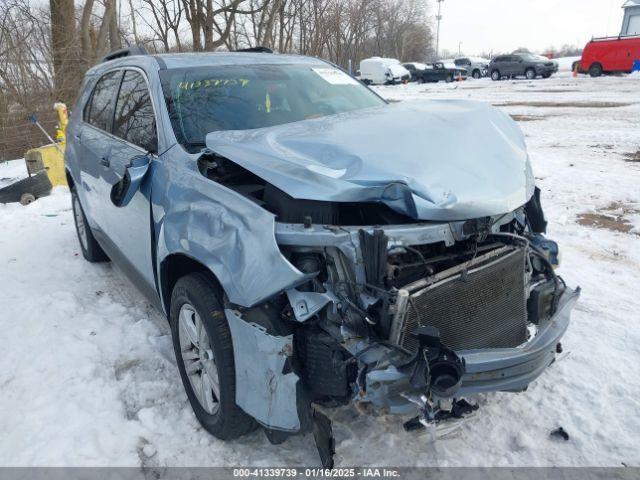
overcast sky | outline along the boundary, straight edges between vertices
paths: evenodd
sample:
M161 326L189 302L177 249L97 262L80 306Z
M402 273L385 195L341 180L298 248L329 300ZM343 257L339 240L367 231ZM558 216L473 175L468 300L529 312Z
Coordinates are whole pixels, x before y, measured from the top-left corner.
M575 44L582 46L593 36L617 35L620 31L623 14L622 5L625 0L444 0L442 4L441 47L457 54L459 42L462 42L462 52L468 54L494 51L499 52L511 51L519 47L526 47L531 50L541 52L551 45ZM430 16L436 17L437 3L432 0Z

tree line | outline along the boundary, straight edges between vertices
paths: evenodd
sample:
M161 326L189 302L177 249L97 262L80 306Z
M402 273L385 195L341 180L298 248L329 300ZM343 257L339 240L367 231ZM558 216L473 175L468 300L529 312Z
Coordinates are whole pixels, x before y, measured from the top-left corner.
M3 0L0 4L0 160L21 156L26 148L43 143L43 137L27 122L27 114L36 113L47 128L54 125L53 102L62 101L72 105L85 72L109 51L135 44L142 44L152 53L228 50L265 46L281 53L296 53L324 58L346 68L351 64L356 67L361 59L375 55L397 58L404 61L422 61L433 54L433 42L428 10L430 0L50 0L48 4L33 0Z

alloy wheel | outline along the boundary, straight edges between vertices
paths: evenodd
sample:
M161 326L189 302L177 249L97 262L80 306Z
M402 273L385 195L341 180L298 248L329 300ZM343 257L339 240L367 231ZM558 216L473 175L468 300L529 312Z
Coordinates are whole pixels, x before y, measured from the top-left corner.
M208 414L213 415L219 410L220 391L218 371L210 340L200 316L192 305L186 303L180 308L178 331L183 364L193 391L200 405Z

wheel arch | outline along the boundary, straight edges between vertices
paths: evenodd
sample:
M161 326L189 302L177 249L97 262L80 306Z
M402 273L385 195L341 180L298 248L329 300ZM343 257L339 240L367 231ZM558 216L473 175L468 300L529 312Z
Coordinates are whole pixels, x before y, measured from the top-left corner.
M159 269L159 287L162 304L168 317L170 310L170 305L172 292L175 285L179 279L192 273L201 273L209 278L218 294L218 299L221 303L224 290L215 274L203 263L183 253L173 253L168 255L160 262Z
M65 175L68 186L70 190L74 188L75 186L75 182L73 178L69 169L67 168L65 168Z

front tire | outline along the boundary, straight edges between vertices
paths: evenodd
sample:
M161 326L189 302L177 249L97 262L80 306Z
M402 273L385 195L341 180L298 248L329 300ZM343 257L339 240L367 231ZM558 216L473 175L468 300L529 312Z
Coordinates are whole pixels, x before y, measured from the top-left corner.
M75 188L72 188L71 192L72 200L72 207L77 235L83 256L86 260L92 263L97 263L109 261L108 257L95 238L88 223L84 212L81 205L79 197Z
M219 439L227 440L239 437L256 428L256 422L235 404L236 395L235 368L231 333L223 310L217 297L218 293L210 278L203 273L193 273L179 279L172 292L170 311L170 323L175 354L181 378L189 401L197 419L206 430Z
M477 69L473 71L472 76L476 80L481 78L482 76L481 72Z
M494 81L498 81L502 79L500 72L497 70L493 70L491 73L491 79Z

